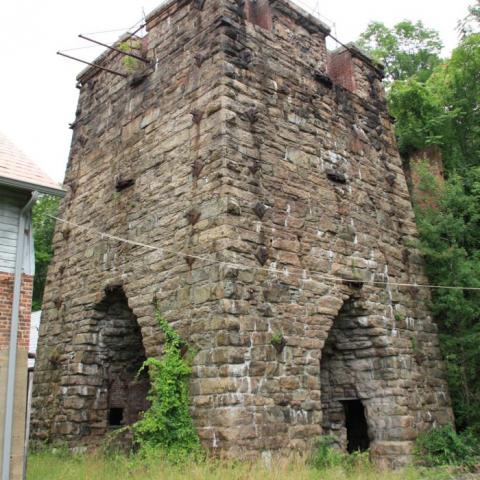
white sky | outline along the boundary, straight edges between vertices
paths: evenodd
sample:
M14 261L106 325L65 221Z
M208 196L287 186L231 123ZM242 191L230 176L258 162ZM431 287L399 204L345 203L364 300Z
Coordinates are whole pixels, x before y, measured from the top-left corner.
M1 58L0 75L0 129L21 149L47 173L57 181L62 181L67 160L71 134L68 124L74 120L78 91L75 87L75 77L83 68L82 64L57 56L56 51L90 44L78 38L77 34L117 29L126 29L142 18L143 8L147 14L159 4L159 0L0 0L0 17L2 24L0 31ZM456 21L466 15L468 5L472 4L474 0L362 0L298 0L318 11L334 23L337 36L344 43L355 40L371 20L382 21L390 26L404 19L421 20L429 27L439 31L448 53L457 43ZM90 60L102 51L95 48L70 52L75 56ZM109 42L114 41L122 32L94 35L97 39Z

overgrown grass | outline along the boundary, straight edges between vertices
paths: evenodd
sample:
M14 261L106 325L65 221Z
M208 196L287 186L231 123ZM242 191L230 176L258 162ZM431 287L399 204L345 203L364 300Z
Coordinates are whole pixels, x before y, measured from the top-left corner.
M457 433L451 425L438 428L420 434L416 441L415 456L419 464L432 467L444 465L456 466L468 471L475 471L479 469L480 465L480 439L470 430Z
M401 480L446 480L454 477L445 470L410 468L394 472L379 471L361 455L359 459L349 461L346 465L327 466L319 468L301 456L292 456L288 458L278 458L266 463L261 460L250 462L223 461L212 459L176 465L158 458L147 458L138 456L91 454L72 455L64 451L46 451L31 454L28 463L27 480L177 480L181 479L198 480Z

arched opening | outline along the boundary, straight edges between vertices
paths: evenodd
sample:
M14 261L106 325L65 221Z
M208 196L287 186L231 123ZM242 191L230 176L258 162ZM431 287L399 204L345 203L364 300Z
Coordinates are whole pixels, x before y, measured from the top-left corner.
M114 428L131 424L137 420L141 412L145 411L148 406L146 398L150 385L147 371L138 373L146 357L141 335L141 331L136 318L129 306L122 287L107 290L104 300L96 306L96 311L100 318L100 346L102 347L103 389L106 394L106 423L109 428Z
M358 450L363 451L368 449L374 433L369 429L368 412L369 390L373 376L373 363L374 351L368 331L365 313L364 309L352 299L348 299L344 304L334 321L323 349L320 365L322 409L323 416L322 421L323 433L335 437L340 448L351 453Z

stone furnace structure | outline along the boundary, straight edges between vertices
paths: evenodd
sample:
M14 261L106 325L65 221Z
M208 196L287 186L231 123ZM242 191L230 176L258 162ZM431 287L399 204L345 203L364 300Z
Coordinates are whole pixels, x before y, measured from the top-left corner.
M353 46L327 53L325 41L329 28L287 0L172 0L147 16L145 37L124 39L122 43L151 62L127 61L119 52L107 51L96 62L126 77L90 67L78 76L80 95L65 183L69 189L59 215L70 224L58 222L54 239L55 255L49 272L35 373L32 428L35 439L64 440L73 445L98 444L110 429L133 422L145 407L148 378L136 378L136 371L146 357L161 355L162 337L154 318L155 306L196 350L190 387L192 414L204 445L220 453L238 457L310 447L320 434L331 434L348 451L369 448L376 460L396 465L406 460L417 432L452 420L435 327L428 312L429 290L409 285L426 283L421 257L411 244L417 235L411 204L384 97L380 68ZM131 244L98 235L99 231L127 239Z

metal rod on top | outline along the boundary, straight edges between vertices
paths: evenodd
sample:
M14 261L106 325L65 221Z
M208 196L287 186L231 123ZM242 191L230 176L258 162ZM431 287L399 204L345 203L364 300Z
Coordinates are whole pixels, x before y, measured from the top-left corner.
M94 63L88 62L84 60L68 55L59 51L58 50L57 54L76 61L89 65L108 72L122 77L127 78L127 75L123 73L104 67Z
M94 39L92 39L81 34L79 34L78 37L99 45L107 48L121 54L134 58L143 62L149 65L151 62L147 59L145 58L130 52L126 52L120 49Z

